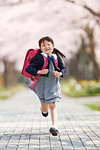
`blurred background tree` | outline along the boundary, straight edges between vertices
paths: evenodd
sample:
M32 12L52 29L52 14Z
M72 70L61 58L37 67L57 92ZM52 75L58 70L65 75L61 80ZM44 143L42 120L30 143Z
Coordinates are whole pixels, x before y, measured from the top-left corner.
M9 6L10 4L10 6L19 4L24 0L12 0L14 1L10 0L0 0L0 5L3 6Z
M94 38L94 32L93 28L91 28L88 26L87 25L84 29L84 30L86 33L87 37L81 36L80 35L81 43L80 47L78 51L72 59L71 57L71 65L69 71L69 76L73 76L74 77L78 80L90 80L97 79L95 80L99 79L100 75L99 73L100 71L98 63L96 57L95 50L95 46L96 44Z
M66 56L65 63L68 69L68 71L65 77L73 76L78 80L86 79L89 80L94 79L98 79L100 76L99 72L100 72L100 40L100 0L63 0L65 1L59 0L38 0L34 1L30 0L0 0L0 31L1 35L0 40L0 85L7 87L17 84L17 82L22 81L21 71L24 60L25 55L27 50L31 48L38 48L38 41L41 37L49 35L54 39L55 43L55 47L62 51Z

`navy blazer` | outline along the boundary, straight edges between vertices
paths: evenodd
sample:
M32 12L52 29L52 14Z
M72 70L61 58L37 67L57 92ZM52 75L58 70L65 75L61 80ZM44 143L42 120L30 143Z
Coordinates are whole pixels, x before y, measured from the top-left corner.
M35 76L39 75L37 74L38 70L41 70L43 66L44 62L44 59L42 54L37 55L36 57L30 65L26 68L26 72L34 76ZM62 72L62 76L60 77L63 77L65 72L66 72L66 68L67 69L62 62L59 56L57 56L58 62L58 67L56 67L55 63L52 59L54 65L55 71L57 71ZM48 77L48 74L50 73L46 74L41 75L41 76L45 76ZM46 68L47 69L49 69L49 62Z

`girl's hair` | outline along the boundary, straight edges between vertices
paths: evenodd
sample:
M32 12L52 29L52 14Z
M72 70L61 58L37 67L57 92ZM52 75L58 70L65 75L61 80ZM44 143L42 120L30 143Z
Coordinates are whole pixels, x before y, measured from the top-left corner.
M39 47L41 47L41 43L45 41L45 40L51 42L54 46L54 42L52 38L48 36L42 38L37 42L39 43ZM54 48L52 53L53 53L59 56L61 60L65 58L66 56L58 50L59 49ZM43 52L39 49L38 53L34 56L36 57L33 57L30 61L30 63L35 59L38 54L42 53Z

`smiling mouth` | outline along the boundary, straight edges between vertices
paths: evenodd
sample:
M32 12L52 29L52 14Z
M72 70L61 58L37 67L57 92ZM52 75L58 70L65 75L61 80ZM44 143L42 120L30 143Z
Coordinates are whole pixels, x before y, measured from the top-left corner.
M47 51L49 51L49 49L44 50Z

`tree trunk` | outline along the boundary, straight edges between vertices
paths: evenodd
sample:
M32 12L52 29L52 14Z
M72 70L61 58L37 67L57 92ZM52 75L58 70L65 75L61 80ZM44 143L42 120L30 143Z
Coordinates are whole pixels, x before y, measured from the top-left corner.
M4 75L3 73L4 81L4 87L6 88L16 84L16 80L17 80L16 76L15 63L16 62L10 62L6 60L3 60L4 66Z

